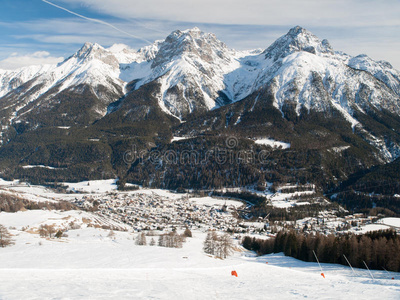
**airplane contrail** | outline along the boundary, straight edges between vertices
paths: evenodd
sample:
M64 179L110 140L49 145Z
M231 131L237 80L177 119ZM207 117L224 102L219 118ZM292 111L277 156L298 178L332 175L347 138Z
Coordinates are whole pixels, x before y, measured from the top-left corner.
M80 14L74 12L58 5L46 0L41 0L44 2L55 7L65 11L69 13L84 19L87 20L105 25L110 27L118 31L136 39L138 39L146 42L150 44L153 44L150 41L145 39L138 36L133 35L128 32L125 31L120 29L113 25L104 21L97 19L84 16Z

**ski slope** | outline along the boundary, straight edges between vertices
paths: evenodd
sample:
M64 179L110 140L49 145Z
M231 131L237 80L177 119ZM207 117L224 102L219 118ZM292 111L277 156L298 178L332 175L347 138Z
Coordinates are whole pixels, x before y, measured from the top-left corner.
M278 254L256 257L252 252L244 251L239 246L234 255L225 260L216 259L203 253L202 244L206 234L199 231L193 231L193 238L188 238L182 249L163 248L156 246L136 246L134 240L138 233L130 232L115 232L114 238L108 236L110 231L86 226L83 218L90 218L89 213L46 211L27 211L14 214L0 212L0 224L15 228L10 230L16 241L15 246L0 249L0 299L172 299L295 299L299 298L322 299L398 299L400 292L399 274L373 271L374 281L366 270L356 269L354 275L350 268L322 263L325 279L320 275L321 271L316 263L306 263ZM43 223L60 225L72 219L81 225L80 229L67 231L68 237L51 240L40 238L33 230ZM237 271L238 277L230 276L233 270ZM31 230L21 231L22 227L29 226ZM152 237L147 237L148 244Z

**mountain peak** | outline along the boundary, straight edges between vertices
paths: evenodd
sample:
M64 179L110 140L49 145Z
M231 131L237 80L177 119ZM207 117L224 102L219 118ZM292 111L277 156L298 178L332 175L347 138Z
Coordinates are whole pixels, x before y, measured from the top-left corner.
M283 36L278 39L264 52L267 58L271 58L275 61L279 59L279 58L283 58L295 52L299 52L303 51L318 55L323 54L333 54L334 52L329 42L325 39L321 40L311 32L300 26L295 26L289 30L287 34Z
M162 42L158 46L159 50L154 61L154 66L169 60L174 57L185 55L186 56L197 56L207 61L211 61L215 55L219 56L223 55L224 52L229 51L225 44L217 39L217 38L214 34L202 32L199 28L195 27L184 31L178 30L174 31Z
M312 33L308 31L304 28L300 26L296 26L292 28L291 28L287 34L288 35L289 35L293 37L295 37L299 35L299 34L303 34L307 33L312 34Z
M181 32L185 33L203 33L200 28L196 27L192 27L194 28L184 30L184 31Z
M206 39L211 37L212 38L216 40L218 40L217 39L214 34L209 33L205 33L198 28L199 27L193 27L195 28L187 29L182 31L180 30L176 30L171 33L166 39L165 41L174 42L192 42L197 39Z
M74 55L66 59L62 64L70 60L71 59L76 60L81 63L85 62L96 61L100 61L105 64L109 65L116 69L119 69L119 63L116 57L111 51L104 48L100 44L94 43L86 42Z
M106 50L103 47L96 43L86 42L75 54L74 56L80 59L83 59L87 57L91 54L95 52L101 52Z

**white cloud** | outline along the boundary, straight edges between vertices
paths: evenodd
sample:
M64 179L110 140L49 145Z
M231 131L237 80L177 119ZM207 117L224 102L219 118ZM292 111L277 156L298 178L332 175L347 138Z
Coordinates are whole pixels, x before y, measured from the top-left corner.
M50 64L54 64L60 62L65 58L61 57L52 57L49 52L45 51L38 51L33 53L20 55L19 53L13 53L5 59L0 61L0 69L11 69L9 70L20 68L26 66L37 65Z
M332 26L340 24L342 26L400 26L400 4L398 0L387 0L383 1L365 0L271 0L188 0L155 0L137 1L133 4L131 0L61 0L60 2L71 5L71 3L79 4L102 13L128 19L137 18L146 18L164 20L170 20L182 22L191 22L229 24L278 25L295 25L310 26L315 25Z
M74 11L103 19L131 34L151 40L164 39L172 30L185 29L197 26L204 31L213 33L230 47L238 49L266 48L279 37L283 35L293 26L300 25L305 27L322 39L327 38L335 49L354 55L364 53L375 59L384 59L393 64L395 68L400 69L400 58L398 54L400 25L400 2L396 0L375 1L371 0L305 0L301 1L287 0L247 0L249 1L203 0L184 1L178 0L147 0L145 4L126 0L54 0L53 2L65 6ZM105 25L70 16L66 13L65 18L32 20L23 22L7 23L8 27L12 26L19 31L12 36L19 42L33 41L31 47L24 47L23 51L15 47L5 49L4 53L48 50L55 56L70 56L86 42L96 42L106 47L116 43L124 43L135 49L145 46L146 42L128 36ZM103 17L92 13L101 12ZM116 18L104 17L108 15Z

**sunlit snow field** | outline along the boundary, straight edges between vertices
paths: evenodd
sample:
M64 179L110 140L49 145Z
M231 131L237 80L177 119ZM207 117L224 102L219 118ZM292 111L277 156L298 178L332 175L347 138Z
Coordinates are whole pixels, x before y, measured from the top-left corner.
M52 211L38 210L13 213L0 212L0 223L7 227L15 240L15 246L0 249L0 299L279 299L295 299L299 298L322 299L399 299L400 286L398 274L381 271L372 271L373 279L366 270L355 269L354 274L350 268L338 265L321 264L326 278L321 277L321 271L317 263L306 263L278 254L257 257L252 253L238 246L234 254L225 260L216 259L205 254L202 249L206 233L198 230L193 230L193 238L188 238L180 249L135 245L136 232L115 232L115 237L109 237L110 231L99 228L87 227L85 221L91 218L90 213L79 211ZM68 236L60 239L46 239L39 236L37 230L41 224L55 224L61 228L71 222L79 224L82 228L67 231ZM57 195L38 187L32 187L22 184L0 181L0 187L13 188L26 196L36 194L37 199L58 199ZM73 186L75 188L95 188L101 185L105 189L105 182L92 182ZM212 204L215 199L206 197L192 200ZM174 197L170 192L158 190L159 193ZM230 276L233 269L238 273L238 277ZM391 223L398 221L390 219L382 222ZM113 190L113 184L111 180L108 187ZM152 237L147 237L148 244Z

